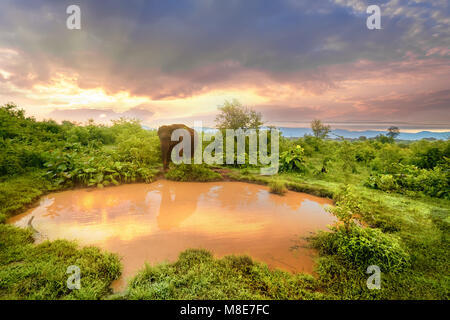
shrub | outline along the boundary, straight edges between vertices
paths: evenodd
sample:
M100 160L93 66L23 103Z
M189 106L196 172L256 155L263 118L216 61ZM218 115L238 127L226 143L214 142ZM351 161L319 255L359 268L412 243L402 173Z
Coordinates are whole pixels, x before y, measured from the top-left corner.
M305 166L304 149L300 145L296 145L295 147L281 153L280 156L280 171L286 171L284 172L293 171L297 171L301 172L305 171Z
M379 229L365 228L354 226L348 230L341 227L333 227L331 233L321 232L317 238L313 240L313 245L323 253L329 255L336 255L341 258L364 270L370 265L378 265L383 272L395 272L400 271L409 265L409 255L402 247L398 239L392 235L386 234Z
M367 143L362 143L358 145L358 148L355 153L355 158L357 162L369 163L369 162L375 158L375 150Z
M425 195L447 199L450 199L450 172L448 169L448 164L444 163L431 170L421 169L411 165L398 165L398 174L378 174L370 176L366 182L366 186L385 191L396 191L404 194L408 194L411 192L421 193Z
M49 160L43 165L48 169L46 176L58 186L67 186L78 185L103 187L113 184L125 183L141 181L146 182L151 182L156 172L157 171L142 163L141 160L134 158L122 161L115 161L116 151L110 151L102 149L96 150L91 150L78 144L66 145L65 150L56 150L48 155Z
M354 220L357 216L361 214L362 210L360 203L355 190L351 186L346 186L344 189L339 191L335 197L336 199L336 206L325 209L330 212L337 217L340 222L342 222L346 230L348 230L355 225Z
M270 192L275 194L282 195L286 193L287 191L286 185L285 182L277 180L273 180L269 182L269 184Z
M125 162L133 162L138 164L142 166L146 166L161 162L160 155L160 145L159 138L155 131L141 131L136 134L132 136L128 136L118 143L118 147L115 153L117 160Z
M395 190L399 187L398 186L393 176L389 174L385 175L380 176L380 178L378 182L378 186L380 190L387 191Z

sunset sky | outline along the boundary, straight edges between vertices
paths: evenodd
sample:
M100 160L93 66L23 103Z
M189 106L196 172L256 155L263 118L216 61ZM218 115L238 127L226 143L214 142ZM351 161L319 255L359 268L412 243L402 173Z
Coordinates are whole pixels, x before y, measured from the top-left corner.
M155 127L164 123L191 123L195 120L203 120L205 125L213 125L218 106L228 99L236 98L244 104L261 112L269 125L306 127L313 118L319 118L336 128L357 129L382 129L395 124L406 132L425 129L450 131L450 17L448 0L371 1L357 0L198 0L130 1L0 0L0 104L14 102L38 119L47 118L84 121L90 118L105 123L122 116L139 118L148 126ZM81 30L70 30L66 28L67 8L71 3L81 7ZM369 30L366 26L368 4L378 4L381 8L381 30Z

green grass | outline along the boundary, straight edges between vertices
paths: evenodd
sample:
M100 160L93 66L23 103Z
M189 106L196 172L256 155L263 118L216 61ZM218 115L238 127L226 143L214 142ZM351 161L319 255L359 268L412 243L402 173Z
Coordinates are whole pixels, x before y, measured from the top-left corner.
M300 176L292 174L277 174L276 179L279 183L284 183L287 189L298 192L302 192L318 196L320 197L333 198L334 193L338 190L340 183L328 183L320 180L308 179L307 180ZM232 180L268 185L274 178L270 176L262 176L255 172L245 172L244 174L238 169L233 169L228 175Z
M193 181L200 182L215 181L222 180L222 176L218 173L212 170L205 165L193 165L182 164L178 165L171 165L170 170L166 173L165 177L170 180L179 181Z
M106 253L95 247L85 247L80 249L74 242L59 240L51 242L46 241L38 245L33 245L32 232L28 229L21 229L10 225L0 224L0 299L99 299L110 293L110 283L119 277L121 272L121 265L117 255ZM79 266L81 273L81 290L70 290L67 286L67 280L70 274L66 274L67 268L71 265Z
M280 270L270 271L266 265L255 262L248 256L227 256L221 259L214 259L209 251L189 249L181 253L178 259L175 263L152 266L147 265L130 281L127 293L123 296L117 297L128 299L219 299L223 300L230 299L323 299L328 297L319 291L318 283L311 275L301 274L294 275Z
M28 206L36 202L40 196L47 192L54 190L54 188L50 182L42 177L42 171L37 171L33 172L29 172L28 174L19 176L11 177L0 182L0 223L6 222L6 219L16 213L18 213Z
M285 182L280 181L276 180L273 180L268 183L270 190L270 192L276 194L280 195L284 195L287 191L286 185Z

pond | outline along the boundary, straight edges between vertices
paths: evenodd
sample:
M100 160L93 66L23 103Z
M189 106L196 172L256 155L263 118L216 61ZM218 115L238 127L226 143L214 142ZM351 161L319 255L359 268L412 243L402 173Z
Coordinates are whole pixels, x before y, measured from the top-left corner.
M32 224L44 240L65 239L76 240L82 245L95 245L120 255L123 263L123 276L112 285L115 291L123 290L126 280L140 269L146 261L152 264L175 261L179 253L188 248L203 248L209 250L217 257L232 254L247 254L255 260L266 263L269 267L278 268L292 272L313 272L313 261L314 251L305 247L304 237L333 223L336 219L325 211L325 207L332 204L332 200L289 191L283 196L271 194L266 186L237 182L214 182L204 183L176 182L165 180L159 180L150 184L133 184L101 189L81 189L50 194L42 198L38 206L10 219L9 222L25 228L33 215Z

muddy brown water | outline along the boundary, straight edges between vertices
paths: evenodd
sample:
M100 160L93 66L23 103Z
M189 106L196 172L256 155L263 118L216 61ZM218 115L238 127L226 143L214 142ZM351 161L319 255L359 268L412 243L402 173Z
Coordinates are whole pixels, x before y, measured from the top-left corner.
M209 250L217 257L232 254L247 254L256 260L266 263L270 267L295 272L313 272L313 261L314 251L305 247L302 238L319 229L324 229L336 220L324 208L332 204L330 200L301 193L289 192L284 196L272 195L265 186L236 182L191 183L160 180L150 184L135 184L99 189L83 189L54 193L43 197L38 206L12 218L8 222L24 228L33 215L33 227L41 233L41 238L52 240L57 239L77 240L81 245L95 245L120 255L123 263L123 273L121 278L113 283L113 289L120 292L126 285L126 280L142 268L145 262L152 264L175 261L180 252L188 248L203 248Z

